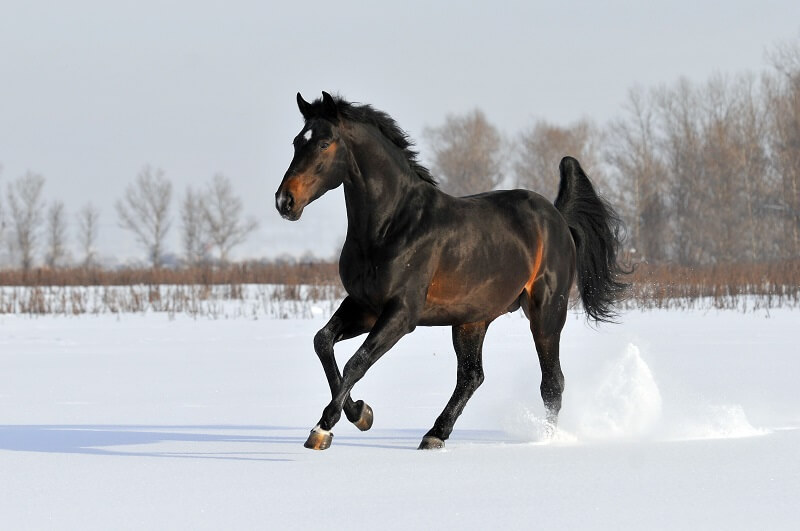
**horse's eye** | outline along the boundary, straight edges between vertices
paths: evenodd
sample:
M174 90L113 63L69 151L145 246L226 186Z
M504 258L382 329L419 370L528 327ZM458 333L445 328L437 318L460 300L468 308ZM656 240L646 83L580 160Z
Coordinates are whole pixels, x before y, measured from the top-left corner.
M330 144L327 142L321 142L319 146L319 149L322 151L326 150L329 146Z

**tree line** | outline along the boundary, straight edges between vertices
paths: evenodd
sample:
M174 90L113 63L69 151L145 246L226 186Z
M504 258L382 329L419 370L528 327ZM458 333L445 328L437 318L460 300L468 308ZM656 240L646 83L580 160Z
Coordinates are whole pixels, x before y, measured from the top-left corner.
M566 154L577 157L599 189L617 207L628 228L626 250L634 261L687 265L776 261L800 258L800 42L775 47L769 55L770 69L762 74L718 75L700 85L682 79L669 86L631 89L621 116L602 127L586 119L564 126L540 120L508 141L478 108L466 114L449 116L441 126L427 128L424 135L432 156L432 168L446 191L463 196L503 186L526 187L554 200L558 183L558 162Z
M619 118L601 126L586 118L564 126L540 120L508 139L478 110L446 117L444 123L424 130L426 154L443 189L458 196L509 186L528 188L554 200L558 183L558 163L565 154L575 156L601 191L616 207L627 224L626 251L635 262L670 263L684 266L782 261L800 258L800 40L775 47L769 55L769 69L761 74L718 75L702 85L682 79L664 87L631 89ZM42 196L45 179L31 171L7 185L4 202L0 196L0 237L14 263L27 272L41 255L44 265L54 269L68 263L67 211L61 200L45 205ZM259 226L255 218L242 216L242 205L228 178L218 173L201 188L188 187L179 206L183 264L227 263L231 250L242 243ZM171 228L172 185L162 170L145 166L114 205L118 224L134 236L155 269L164 264L165 239ZM88 202L76 214L78 265L95 266L100 209Z
M6 246L9 257L22 271L28 271L36 265L38 256L43 256L43 264L52 269L74 264L68 251L67 216L64 202L56 200L47 205L42 196L46 179L40 174L29 172L7 184L5 202L0 200L0 239ZM235 194L231 180L222 174L216 174L202 188L187 187L180 207L180 227L184 265L195 266L213 263L227 265L232 249L243 242L259 226L254 217L244 217L241 199ZM172 185L162 170L145 166L114 205L119 226L133 234L138 244L146 251L149 264L154 268L162 267L165 257L165 239L173 225L170 210L173 195ZM100 210L89 201L75 215L77 229L75 237L80 256L76 262L86 268L96 267L98 258L96 247L99 226Z

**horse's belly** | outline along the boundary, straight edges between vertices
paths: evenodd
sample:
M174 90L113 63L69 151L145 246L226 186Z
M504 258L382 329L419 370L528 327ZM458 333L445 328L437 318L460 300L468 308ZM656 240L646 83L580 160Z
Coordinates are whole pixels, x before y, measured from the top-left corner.
M524 287L524 281L514 281L514 279L506 279L502 282L489 283L479 286L450 286L451 291L447 289L443 289L434 282L429 288L419 325L425 326L434 325L452 325L491 320L513 309Z

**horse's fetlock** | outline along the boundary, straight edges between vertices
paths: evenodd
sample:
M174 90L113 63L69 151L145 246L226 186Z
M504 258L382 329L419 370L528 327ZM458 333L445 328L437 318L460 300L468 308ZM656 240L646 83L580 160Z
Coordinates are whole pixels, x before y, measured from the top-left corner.
M334 404L329 404L323 412L322 418L318 424L318 427L324 430L331 431L341 418L342 410Z

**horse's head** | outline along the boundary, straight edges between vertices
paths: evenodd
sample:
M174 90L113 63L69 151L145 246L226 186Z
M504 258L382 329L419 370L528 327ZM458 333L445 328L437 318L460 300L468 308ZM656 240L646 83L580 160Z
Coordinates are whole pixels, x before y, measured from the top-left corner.
M313 103L306 102L298 92L297 97L298 106L305 120L305 125L294 140L294 156L276 193L276 208L283 217L293 221L299 219L305 206L327 192L341 185L346 175L348 164L347 148L340 134L340 121L336 103L328 93L323 92L323 98Z

